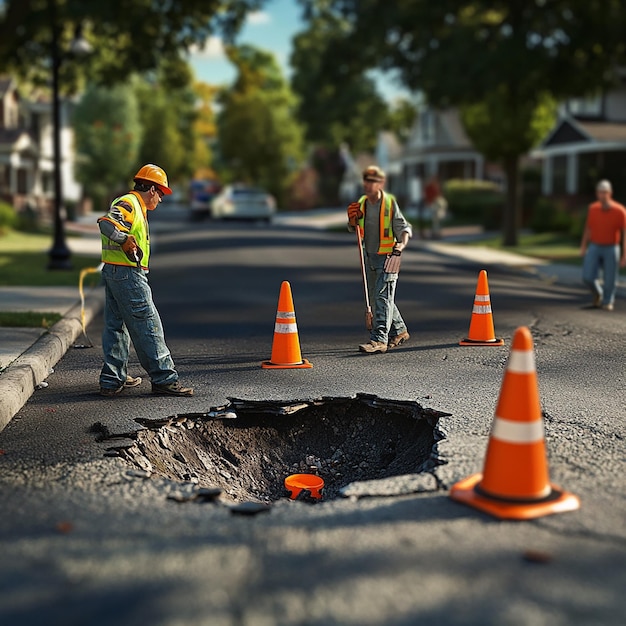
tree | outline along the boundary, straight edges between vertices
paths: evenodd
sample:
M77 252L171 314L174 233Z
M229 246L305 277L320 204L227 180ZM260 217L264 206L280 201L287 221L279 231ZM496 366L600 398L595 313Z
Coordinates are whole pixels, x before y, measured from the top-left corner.
M218 118L218 135L222 162L229 170L232 178L264 187L276 197L279 205L284 205L288 188L296 168L302 157L302 130L295 118L296 99L284 78L278 65L272 54L247 45L239 47L227 47L228 57L236 67L238 74L233 86L222 91L220 98L221 111Z
M61 83L69 90L76 90L80 75L89 77L90 82L112 84L124 81L132 73L156 69L163 59L174 59L194 44L202 44L210 34L219 32L229 39L237 32L248 12L260 8L265 0L186 0L182 2L157 2L149 0L3 0L0 5L0 71L5 71L41 84L48 83L50 72L49 64L51 41L51 7L54 2L56 8L61 50L69 51L71 42L78 31L93 45L93 53L79 63L62 63Z
M293 68L291 83L294 92L299 96L298 117L306 125L306 141L329 150L336 149L343 143L347 143L353 153L374 151L379 130L388 127L388 108L386 102L378 92L374 80L363 71L346 74L341 82L329 80L323 62L324 56L334 43L344 38L347 26L342 18L327 12L321 7L319 12L312 16L308 29L295 37L290 63Z
M516 102L514 114L507 106L508 99L505 85L491 94L481 103L461 107L461 119L469 137L476 148L488 159L501 162L507 179L507 207L516 207L520 205L521 190L519 176L519 157L531 150L551 129L556 119L557 103L547 94L538 102ZM504 212L502 228L506 241L510 241L510 245L515 245L515 239L506 239L507 235L516 234L521 226L521 212L517 210Z
M194 123L194 135L193 162L195 166L194 177L201 178L212 178L216 175L212 167L213 161L212 147L217 137L216 115L213 107L213 103L219 91L218 87L201 82L195 82L193 89L196 99L196 115Z
M335 39L321 63L330 83L340 83L364 68L379 66L398 69L405 84L411 89L423 91L431 104L439 107L484 105L490 112L509 118L509 131L521 133L514 143L521 148L536 110L548 95L558 101L569 97L590 94L607 87L614 77L614 68L626 62L626 46L621 27L626 21L626 6L619 0L476 0L470 2L417 0L412 2L390 3L386 0L325 0L324 5L347 24L340 42ZM505 163L510 191L503 226L504 244L516 245L519 207L516 190L517 166L511 162L512 156L509 151L496 154Z
M346 144L353 154L372 153L375 149L379 132L389 128L396 130L403 125L400 115L392 118L387 103L378 90L375 80L364 68L346 73L337 81L330 79L324 64L325 55L344 37L349 26L342 17L327 10L328 1L317 0L312 3L306 3L309 27L294 38L292 54L290 60L293 71L291 82L294 92L299 96L298 117L306 127L306 140L312 146L310 161L318 175L319 200L324 205L336 205L339 201L339 189L346 168L341 152L341 147Z
M193 174L198 164L194 161L195 139L194 123L197 115L196 106L196 98L193 88L193 78L189 67L185 61L165 59L156 72L152 72L136 81L136 93L140 108L143 137L138 156L138 164L153 162L164 168L170 182L187 179Z
M406 99L402 98L392 103L389 112L389 129L395 133L402 141L408 140L411 131L417 118L418 112L416 105Z
M74 125L77 156L76 169L77 180L83 185L86 195L92 199L96 208L104 211L113 194L123 189L134 172L137 160L141 138L141 129L138 104L132 87L120 86L109 88L91 86L85 92L74 113Z

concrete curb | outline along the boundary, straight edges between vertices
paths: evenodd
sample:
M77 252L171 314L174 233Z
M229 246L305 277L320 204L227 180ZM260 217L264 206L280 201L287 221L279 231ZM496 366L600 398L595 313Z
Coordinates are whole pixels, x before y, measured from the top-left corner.
M49 371L64 355L82 333L80 317L80 302L78 302L65 316L45 333L27 350L4 370L0 376L0 431L5 427L30 398L37 386L49 376ZM85 314L86 326L104 308L104 288L96 287L85 295Z

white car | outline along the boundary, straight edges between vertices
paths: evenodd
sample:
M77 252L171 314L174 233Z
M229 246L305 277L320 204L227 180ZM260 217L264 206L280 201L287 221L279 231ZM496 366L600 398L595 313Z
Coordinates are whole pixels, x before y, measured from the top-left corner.
M276 211L276 205L273 196L260 189L240 184L225 186L213 200L211 206L211 217L215 219L231 219L260 220L269 223Z

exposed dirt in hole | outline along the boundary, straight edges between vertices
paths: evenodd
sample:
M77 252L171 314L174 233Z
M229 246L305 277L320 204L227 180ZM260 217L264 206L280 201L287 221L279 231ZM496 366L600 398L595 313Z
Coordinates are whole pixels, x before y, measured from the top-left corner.
M441 463L436 452L436 443L444 437L437 427L439 418L448 414L421 407L417 402L385 400L371 395L360 394L355 398L323 398L318 400L285 402L230 400L229 404L201 414L183 414L160 420L138 420L147 429L137 432L135 444L120 450L120 455L141 469L172 479L197 483L200 487L221 487L227 499L267 502L287 496L283 479L291 473L314 473L325 479L324 500L336 497L343 486L353 482L428 471Z

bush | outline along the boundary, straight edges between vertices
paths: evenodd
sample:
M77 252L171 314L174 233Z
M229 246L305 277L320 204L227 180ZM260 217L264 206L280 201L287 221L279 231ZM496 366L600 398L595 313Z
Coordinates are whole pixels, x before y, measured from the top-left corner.
M16 228L22 232L39 232L39 221L37 213L30 203L27 203L19 213L17 216L17 223Z
M553 233L565 233L570 234L574 227L575 217L566 210L562 202L543 197L539 197L535 205L530 223L530 228L536 233L550 232Z
M577 239L581 239L586 221L587 211L586 207L576 209L573 213L569 231L569 233L572 237Z
M444 184L444 195L448 202L448 209L456 221L463 223L480 223L487 229L499 228L505 203L505 197L496 184L488 181L478 180L471 180L451 179Z
M13 207L6 203L0 201L0 236L11 230L16 226L17 222L17 216Z

